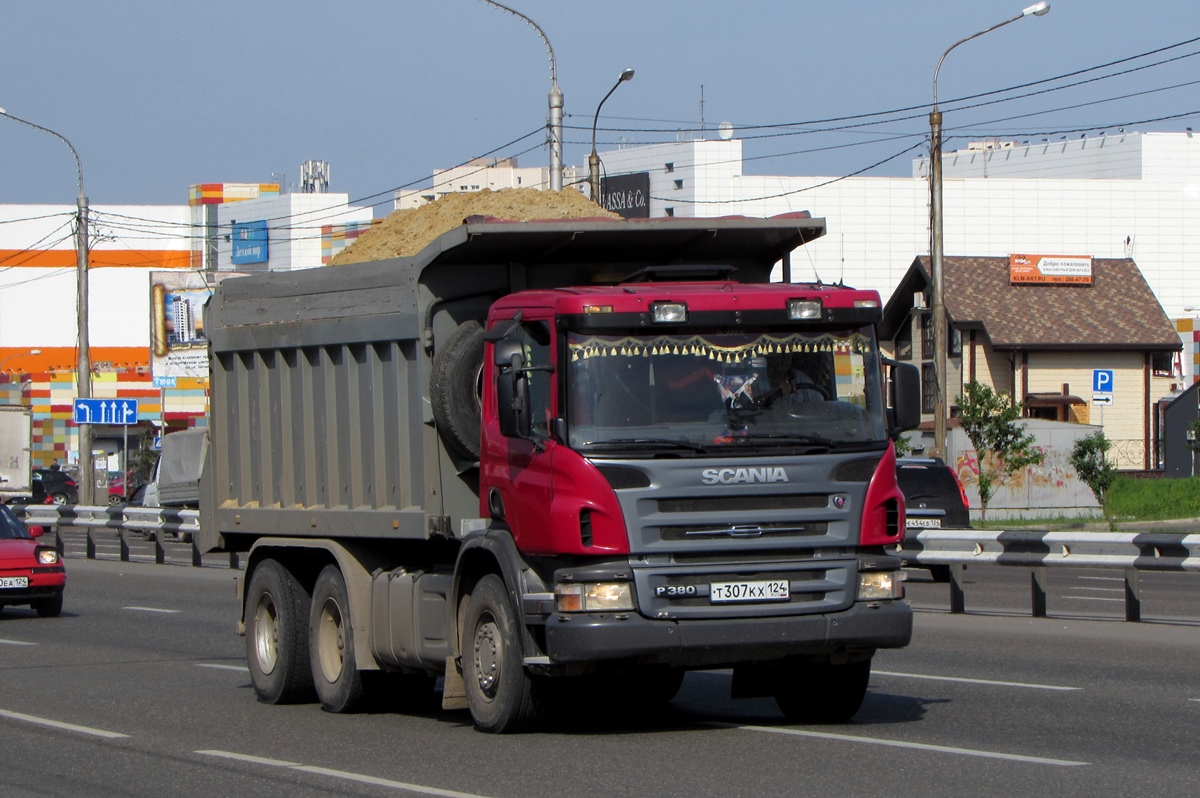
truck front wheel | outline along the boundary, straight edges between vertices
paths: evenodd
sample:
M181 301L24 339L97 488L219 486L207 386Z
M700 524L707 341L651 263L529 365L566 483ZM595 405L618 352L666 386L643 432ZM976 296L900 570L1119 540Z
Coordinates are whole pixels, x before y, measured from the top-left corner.
M362 677L356 666L353 631L350 615L347 591L343 575L336 565L328 565L321 572L314 587L309 624L310 653L314 687L323 709L330 712L353 712L361 707L365 694Z
M483 577L475 586L468 600L462 631L462 670L469 708L477 729L492 733L517 732L529 727L539 719L542 711L544 687L524 669L519 623L501 578L493 574Z
M776 703L787 719L794 723L838 723L847 721L857 713L864 700L870 677L871 659L841 664L819 663L801 663L785 665L779 669L776 693Z
M312 693L312 677L308 652L308 617L310 599L307 591L286 568L276 561L268 559L259 564L249 582L244 611L246 633L247 661L253 686L259 701L270 704L293 703L309 700Z

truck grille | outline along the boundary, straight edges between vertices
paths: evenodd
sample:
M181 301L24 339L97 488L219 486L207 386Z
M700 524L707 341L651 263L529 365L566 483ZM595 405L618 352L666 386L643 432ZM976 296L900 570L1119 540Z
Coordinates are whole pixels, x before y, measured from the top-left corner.
M799 564L794 560L787 563L758 562L736 570L730 570L731 563L679 565L660 564L644 566L635 565L634 576L640 612L647 617L664 619L671 618L762 617L839 611L848 607L854 600L853 589L857 567L855 559L821 560L813 559ZM714 603L710 588L713 583L730 582L759 582L768 580L788 581L789 599L777 601Z

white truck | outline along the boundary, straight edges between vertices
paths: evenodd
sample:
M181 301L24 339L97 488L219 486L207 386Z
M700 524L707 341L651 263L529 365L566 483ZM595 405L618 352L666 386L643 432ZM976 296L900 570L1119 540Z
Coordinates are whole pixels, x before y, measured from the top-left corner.
M0 502L6 503L19 497L27 497L32 494L30 451L32 426L32 417L28 410L18 407L0 407Z
M199 483L201 470L208 450L208 432L203 427L171 433L163 436L161 454L155 466L151 481L147 484L143 500L143 506L179 509L198 509L200 497Z

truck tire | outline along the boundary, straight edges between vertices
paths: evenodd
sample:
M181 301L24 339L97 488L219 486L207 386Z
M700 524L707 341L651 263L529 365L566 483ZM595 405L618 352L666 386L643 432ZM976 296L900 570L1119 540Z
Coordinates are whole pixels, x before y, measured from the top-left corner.
M484 350L484 331L479 322L473 320L463 323L439 350L434 358L430 397L435 423L447 447L460 456L470 460L478 460L480 447L483 356Z
M354 650L354 640L347 591L343 575L337 565L328 565L321 571L314 586L309 621L309 638L312 676L317 696L324 711L339 713L353 712L362 708L366 693L361 675L357 668Z
M865 697L871 670L871 659L862 661L841 664L819 663L804 663L780 667L775 697L777 705L789 721L795 723L845 723L858 712Z
M312 699L313 685L308 648L310 595L288 570L275 560L266 559L256 568L248 586L244 614L246 633L247 661L253 686L259 701L270 704L298 703Z
M521 645L521 628L503 582L499 576L491 574L482 578L475 586L468 600L462 631L462 670L468 706L477 729L490 733L509 733L525 730L540 720L544 710L545 687L524 669Z

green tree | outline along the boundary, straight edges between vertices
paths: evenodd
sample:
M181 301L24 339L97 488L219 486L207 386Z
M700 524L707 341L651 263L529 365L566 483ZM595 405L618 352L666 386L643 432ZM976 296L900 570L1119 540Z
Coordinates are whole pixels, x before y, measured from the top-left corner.
M1078 439L1074 442L1070 461L1081 481L1088 485L1100 505L1104 516L1111 526L1111 520L1108 503L1108 491L1117 477L1116 467L1107 459L1107 453L1113 445L1100 430L1092 434Z
M961 426L976 451L979 470L978 485L981 504L981 517L985 522L987 507L997 489L1012 474L1029 466L1043 462L1043 453L1034 446L1035 440L1018 422L1021 418L1022 406L1005 395L998 394L988 386L974 381L965 385L963 395L957 399L961 410Z

